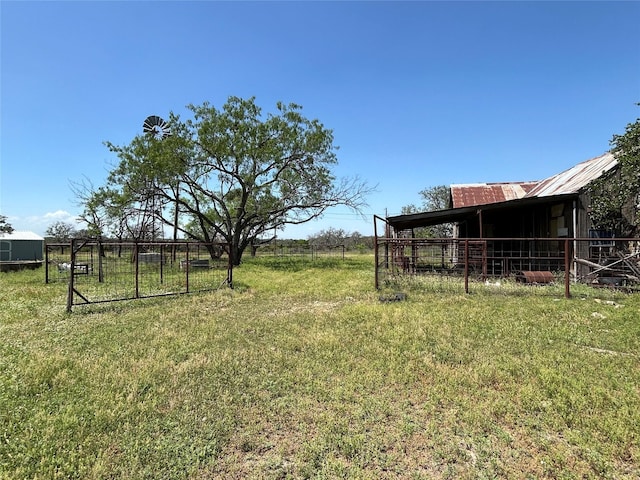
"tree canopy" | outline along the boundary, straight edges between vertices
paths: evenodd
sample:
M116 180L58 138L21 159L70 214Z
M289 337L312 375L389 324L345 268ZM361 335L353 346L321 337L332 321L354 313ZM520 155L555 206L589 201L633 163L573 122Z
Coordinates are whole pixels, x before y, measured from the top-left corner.
M14 229L10 223L9 224L8 219L5 215L0 215L0 233L11 233L15 230Z
M410 214L428 211L444 210L450 208L450 191L448 186L444 185L429 187L419 191L422 201L421 207L417 207L413 204L402 207L402 214ZM453 224L449 223L415 229L414 234L418 237L423 237L446 238L451 237L453 233Z
M612 147L611 152L615 155L619 166L590 184L589 191L591 197L590 216L594 229L610 230L621 236L632 236L637 234L640 226L640 118L633 123L628 124L623 135L614 134L610 142Z
M357 248L363 250L369 248L373 248L373 238L364 236L357 231L354 231L350 233L340 228L329 227L329 228L321 230L313 235L308 236L307 240L310 245L322 247L332 247L343 246L348 249L352 249Z
M170 225L176 234L204 242L221 241L227 243L234 263L238 264L246 247L256 240L289 224L299 224L321 216L330 206L345 205L359 212L366 204L366 195L372 190L357 178L336 178L331 169L338 163L332 132L317 120L309 120L301 114L301 105L277 103L275 114L264 114L253 98L230 97L220 110L209 103L187 106L194 117L183 121L178 115L171 113L168 122L171 132L170 136L159 139L149 135L139 134L128 145L118 146L106 141L107 148L119 157L119 163L110 173L104 187L84 189L81 199L84 209L82 217L96 234L128 235L137 238L156 238L158 225Z
M57 221L48 227L45 233L46 236L51 238L58 242L63 242L67 241L76 235L77 231L72 224L61 221Z

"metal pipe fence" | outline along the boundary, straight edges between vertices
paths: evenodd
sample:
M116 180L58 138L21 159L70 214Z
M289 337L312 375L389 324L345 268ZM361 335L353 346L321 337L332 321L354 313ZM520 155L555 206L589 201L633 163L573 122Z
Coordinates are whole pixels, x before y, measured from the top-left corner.
M226 244L194 242L107 242L74 239L68 244L50 244L46 246L46 261L45 282L68 282L67 311L71 312L74 306L161 296L174 295L215 290L225 286L232 286L233 267Z
M464 292L469 293L470 282L486 282L498 279L510 279L522 284L537 285L564 284L565 296L570 297L571 284L582 283L597 287L606 287L629 291L640 290L640 238L504 238L466 239L444 238L377 238L374 249L375 259L375 285L377 289L406 277L430 277L463 285Z

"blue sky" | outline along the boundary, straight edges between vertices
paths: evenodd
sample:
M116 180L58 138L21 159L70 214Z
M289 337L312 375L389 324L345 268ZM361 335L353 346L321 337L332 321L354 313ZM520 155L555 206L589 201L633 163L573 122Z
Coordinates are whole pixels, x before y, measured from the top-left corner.
M609 150L610 138L640 117L640 59L640 2L135 2L113 1L36 2L0 1L1 37L0 211L16 229L43 233L54 221L71 221L80 211L69 184L86 179L100 186L117 160L102 143L106 140L123 146L141 132L143 120L149 115L188 114L185 105L209 102L220 107L229 96L254 97L265 112L273 111L277 101L299 103L307 117L316 118L333 131L339 159L337 176L358 176L377 187L362 218L344 209L333 209L321 220L285 230L281 237L302 238L330 227L373 234L372 215L399 214L404 205L420 203L420 189L455 183L540 180Z

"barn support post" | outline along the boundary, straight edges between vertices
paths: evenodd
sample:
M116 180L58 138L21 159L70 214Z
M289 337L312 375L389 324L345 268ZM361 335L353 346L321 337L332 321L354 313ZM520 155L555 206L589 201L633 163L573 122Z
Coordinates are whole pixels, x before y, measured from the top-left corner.
M385 250L384 254L385 264L385 269L387 269L391 268L389 261L389 253L390 255L389 247L389 243L388 239L392 237L391 228L386 217L385 220L385 234L384 232L385 238Z
M374 215L373 221L374 231L374 286L377 291L379 288L379 283L378 262L378 244L377 223L376 219L378 218Z
M574 238L573 245L573 253L572 258L577 258L579 250L578 248L578 244L576 240L577 237L581 236L578 232L578 209L577 202L575 199L573 202L572 220L573 238ZM572 263L572 270L574 281L578 281L578 265L574 260Z

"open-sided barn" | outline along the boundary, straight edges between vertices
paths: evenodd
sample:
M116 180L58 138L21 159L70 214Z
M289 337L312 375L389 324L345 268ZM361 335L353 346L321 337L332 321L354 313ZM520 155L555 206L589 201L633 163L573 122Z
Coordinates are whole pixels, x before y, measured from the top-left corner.
M610 152L578 164L567 170L539 182L522 182L454 185L450 187L452 209L389 217L387 221L396 233L444 223L456 223L455 236L459 238L535 238L589 237L592 227L588 215L589 201L586 188L591 182L615 167L618 163Z
M443 224L453 224L453 239L442 240L442 254L438 269L456 268L464 257L458 247L464 239L472 239L479 250L475 256L483 274L508 275L513 271L536 270L556 271L566 269L568 259L572 259L572 272L575 278L586 278L606 262L629 263L633 270L631 277L640 281L640 266L636 265L638 256L636 241L626 242L619 237L619 232L595 230L589 215L591 202L589 187L595 180L616 169L618 162L611 152L580 163L562 172L540 181L496 183L456 184L450 186L450 202L453 208L384 218L386 225L385 238L399 240L391 243L393 262L384 264L402 265L401 270L412 272L433 268L433 261L424 259L427 241L417 242L416 235L420 228Z

